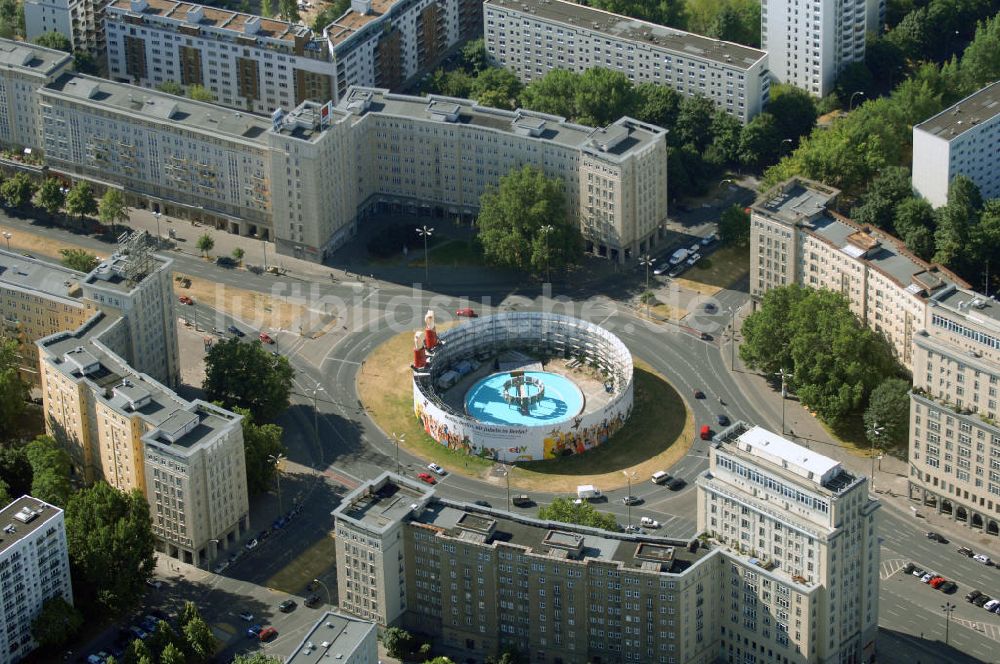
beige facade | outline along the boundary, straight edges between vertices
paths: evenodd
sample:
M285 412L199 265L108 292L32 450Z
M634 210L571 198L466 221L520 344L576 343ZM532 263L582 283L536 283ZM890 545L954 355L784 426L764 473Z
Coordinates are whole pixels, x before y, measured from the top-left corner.
M929 297L950 284L965 284L960 278L941 266L925 262L908 251L901 241L876 229L859 225L831 210L839 191L816 183L795 178L764 193L751 208L751 256L750 261L751 297L758 301L772 288L793 284L835 291L845 296L858 318L889 341L899 362L909 369L913 365L912 346L914 336L923 325Z
M698 521L703 536L693 541L641 535L627 535L540 520L436 497L435 490L388 473L359 487L334 511L340 609L384 625L399 625L434 637L447 650L483 657L513 647L536 663L631 662L681 664L717 661L851 663L872 661L877 620L879 562L873 516L878 503L868 497L866 479L850 476L840 465L754 427L752 435L774 441L764 455L735 439L749 427L728 429L734 437L712 451L712 471L699 478ZM759 481L791 498L769 497L747 483Z
M74 59L69 54L27 43L0 39L0 145L17 150L37 147L40 143L39 109L36 94L37 90L71 68Z
M1000 308L994 300L963 288L949 287L931 299L924 329L915 337L910 419L910 497L968 526L992 536L1000 536L1000 427L997 423L1000 382Z
M541 78L554 68L581 73L593 67L602 67L623 73L636 84L647 82L670 87L687 96L701 95L713 101L716 106L746 123L764 109L769 96L768 54L764 51L638 20L563 0L487 0L483 3L485 44L491 56L526 83Z

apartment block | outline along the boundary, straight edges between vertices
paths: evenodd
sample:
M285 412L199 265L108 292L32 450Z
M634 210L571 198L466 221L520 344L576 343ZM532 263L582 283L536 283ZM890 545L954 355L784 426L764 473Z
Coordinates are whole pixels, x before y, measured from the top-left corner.
M647 82L670 87L687 96L701 95L713 101L718 107L746 123L761 111L768 101L770 80L767 52L757 49L693 34L562 0L486 0L483 4L486 47L491 56L526 83L541 78L554 68L580 73L595 66L625 73L635 84Z
M910 403L910 467L909 494L911 498L976 530L995 537L1000 535L1000 426L998 422L998 390L1000 386L1000 305L993 299L958 286L949 286L930 299L924 328L914 338L913 388Z
M3 581L4 600L0 608L0 664L14 664L25 658L37 645L32 636L31 625L41 611L46 601L58 597L72 605L73 601L64 515L61 509L26 495L0 509L0 521L4 524L0 539L0 577Z
M339 612L327 611L305 635L302 640L289 657L285 660L285 664L321 664L327 659L334 659L340 664L379 664L377 631L374 623L358 619Z
M883 0L846 0L842 2L832 2L821 0L764 0L761 7L762 42L761 48L768 53L770 70L777 82L791 84L821 98L833 92L838 75L851 63L864 61L866 32L879 33L885 4Z
M13 150L32 149L40 145L40 132L39 109L36 92L40 88L72 68L73 59L70 54L26 43L0 39L0 145Z
M845 295L858 318L889 341L899 362L909 369L913 366L912 347L914 335L923 327L928 303L933 295L952 284L967 286L963 280L942 266L925 262L907 250L901 241L877 229L858 224L831 209L839 190L796 177L764 193L751 208L751 297L758 302L770 289L792 284L835 291Z
M31 41L48 32L58 32L68 39L73 51L83 51L96 58L102 57L105 49L103 19L103 10L108 0L24 0L25 31L27 40Z
M398 625L437 638L444 648L481 659L511 646L537 663L634 662L674 664L723 661L762 662L871 662L874 656L879 566L873 514L879 503L868 498L866 479L853 477L838 464L768 432L739 423L712 450L712 470L698 479L699 538L694 540L617 533L537 519L437 497L434 490L388 472L358 488L334 511L340 609L384 625ZM760 480L767 493L747 484ZM768 542L757 541L766 524ZM832 592L843 583L847 592Z
M272 123L260 117L143 88L89 76L65 74L38 90L42 139L41 146L51 169L102 184L113 183L124 188L129 204L150 208L171 215L204 221L234 233L270 238L272 214L270 202L270 157L266 134Z
M914 127L913 131L912 184L915 191L937 208L947 203L949 185L956 175L965 175L977 185L984 199L1000 198L1000 166L996 157L1000 150L1000 81L997 81Z
M478 36L482 26L482 0L352 0L350 9L323 30L336 70L336 86L332 97L335 102L342 101L351 85L396 88L421 73L432 71L443 56L456 46Z
M109 77L113 80L154 88L168 81L186 86L201 85L213 94L216 104L269 116L277 108L291 109L307 99L325 102L333 97L335 69L330 58L327 40L303 25L211 7L170 0L113 0L104 9Z

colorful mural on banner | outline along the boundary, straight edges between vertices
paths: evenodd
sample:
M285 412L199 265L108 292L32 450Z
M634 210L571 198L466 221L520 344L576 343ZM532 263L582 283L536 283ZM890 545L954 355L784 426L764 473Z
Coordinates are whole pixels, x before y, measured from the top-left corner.
M421 420L424 431L437 442L455 451L506 462L548 459L584 452L606 442L626 421L632 408L633 396L631 385L603 408L553 425L549 424L533 427L489 424L446 411L426 398L414 380L414 405L416 417Z

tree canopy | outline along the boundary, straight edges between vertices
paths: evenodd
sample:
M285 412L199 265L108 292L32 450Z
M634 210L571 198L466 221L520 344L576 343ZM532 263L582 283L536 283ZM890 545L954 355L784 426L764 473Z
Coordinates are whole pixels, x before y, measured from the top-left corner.
M82 220L83 217L93 215L98 212L98 205L92 189L89 183L81 180L75 183L68 193L65 200L65 208L68 213L76 216Z
M479 229L478 239L482 246L487 260L502 266L541 273L547 269L559 269L578 260L582 246L578 226L570 222L567 216L564 190L561 180L546 177L540 169L526 165L501 177L499 187L489 189L482 195L477 225Z
M55 178L46 178L42 184L37 190L33 198L33 204L42 209L51 216L55 216L62 208L65 202L66 197L62 190L62 184Z
M911 385L909 381L899 378L888 378L882 382L871 392L863 418L869 440L883 448L894 447L905 448L908 443L910 404L909 394ZM882 434L875 434L876 427L882 428Z
M620 530L616 517L612 514L598 511L589 502L575 503L572 499L565 497L555 498L552 503L542 506L539 510L539 519L549 520L594 527L616 532Z
M98 205L98 214L100 221L104 224L114 228L119 224L129 220L128 206L127 206L123 192L121 190L110 188L102 195Z
M28 388L20 375L20 366L21 360L17 341L5 338L0 338L0 435L7 435L15 430L20 416L24 410L26 401L28 397Z
M220 403L230 409L237 407L249 409L257 421L270 421L288 407L294 372L286 357L273 355L262 347L259 341L242 343L237 337L213 343L206 357L206 374L203 387L209 399Z
M94 269L99 263L99 259L93 254L83 249L67 248L59 250L62 257L61 264L67 268L87 273Z
M129 610L144 595L146 582L154 567L154 543L148 502L139 490L124 493L101 481L73 493L66 508L66 531L74 584L77 596L111 614L117 614Z
M32 469L32 477L31 496L60 507L66 506L72 492L70 477L72 464L69 454L49 435L40 435L26 445L24 451Z
M31 631L32 635L42 648L52 649L57 648L71 639L79 632L84 622L83 614L59 595L51 598L44 603L42 609L32 622Z
M722 212L718 226L720 238L723 242L743 247L749 246L750 238L750 214L745 212L744 208L738 205L732 205Z
M5 204L14 208L19 208L30 202L36 190L36 186L32 180L23 172L18 172L12 177L4 181L0 186L0 197L2 197Z
M891 348L885 338L862 324L851 311L848 302L841 294L826 290L813 290L794 285L767 291L759 309L745 319L743 326L744 342L739 352L747 366L770 375L782 370L790 374L789 385L803 403L828 423L837 424L846 416L859 410L873 389L888 376L900 375L901 369L894 360Z
M248 491L251 495L268 490L273 484L276 468L269 458L288 453L282 442L283 428L274 424L256 424L250 410L237 407L233 410L243 416L242 427L246 462L247 484Z
M46 32L40 35L33 40L34 43L40 46L70 53L72 52L72 46L69 39L59 32L51 31L53 32Z
M3 481L8 488L9 494L16 497L31 493L31 488L33 479L32 468L24 448L25 447L9 445L0 446L0 481Z

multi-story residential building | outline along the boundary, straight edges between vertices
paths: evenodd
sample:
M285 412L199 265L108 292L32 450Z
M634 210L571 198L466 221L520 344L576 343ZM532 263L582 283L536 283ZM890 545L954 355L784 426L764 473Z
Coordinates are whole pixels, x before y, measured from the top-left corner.
M285 660L285 664L318 664L327 659L334 659L340 664L379 664L377 632L374 622L361 620L335 611L327 611L306 634L291 655Z
M693 34L562 0L485 0L484 5L485 45L491 56L526 83L540 78L555 68L579 73L596 66L625 73L635 83L649 82L670 87L687 96L700 95L713 101L717 106L746 123L762 110L769 97L768 54L761 50Z
M349 10L324 29L336 69L337 82L333 99L338 102L345 96L350 85L375 86L394 89L423 72L430 71L447 52L455 46L479 35L482 28L482 0L352 0Z
M698 530L720 541L723 546L751 557L751 564L732 559L732 584L722 584L719 593L732 595L719 620L727 624L718 653L734 656L731 661L778 661L763 652L762 645L785 644L796 653L795 662L873 662L878 619L879 547L874 518L880 503L869 495L867 477L851 475L841 464L760 427L738 422L717 434L710 449L709 468L698 480ZM810 592L788 594L788 582L809 588ZM748 638L759 645L747 649ZM771 572L766 577L756 566Z
M840 191L817 183L795 178L764 193L751 208L751 237L750 278L751 297L757 302L772 288L793 284L836 291L847 297L853 311L865 324L886 337L900 362L907 368L912 368L912 343L914 335L922 327L929 298L950 284L966 285L959 277L941 266L927 263L908 251L901 241L877 229L859 225L834 211L831 206Z
M0 539L0 576L3 580L4 601L0 606L0 664L14 664L20 661L37 646L32 636L32 623L41 611L46 601L58 597L72 605L73 599L63 510L26 495L0 509L0 520L4 524Z
M386 625L399 625L438 637L444 647L481 657L512 646L538 663L633 662L674 664L724 661L801 663L872 662L875 652L879 564L873 514L879 503L868 497L866 478L852 476L837 463L771 433L739 423L723 432L711 453L711 470L698 479L698 524L704 536L694 540L617 533L532 518L437 497L434 490L388 472L358 488L334 511L340 609Z
M0 40L0 145L13 149L34 148L40 144L39 121L39 109L36 91L72 67L73 58L70 54L30 44L8 40Z
M104 12L106 30L109 78L150 88L170 81L186 86L199 85L211 92L217 104L268 115L278 108L290 109L308 99L326 102L334 95L335 69L330 59L327 41L300 24L172 0L115 0L107 5Z
M947 203L949 186L954 176L965 175L977 185L984 199L1000 198L1000 166L996 157L1000 149L1000 81L997 81L914 127L913 140L912 185L918 193L936 207Z
M818 97L824 97L833 91L838 74L849 64L864 61L866 31L879 33L880 17L884 12L884 0L847 0L840 2L813 0L802 2L787 0L766 0L761 7L762 49L768 52L771 73L778 82L794 85Z
M270 200L270 157L266 135L273 124L263 118L151 90L89 76L64 74L38 91L41 121L42 148L51 169L104 184L113 183L124 187L129 203L169 214L207 222L234 233L270 239L272 214Z
M910 497L977 530L993 536L1000 535L1000 428L998 424L1000 379L1000 307L996 300L957 286L947 286L930 299L924 329L914 337L913 387L910 404Z
M578 223L589 252L620 261L645 251L659 237L666 212L666 130L625 117L604 128L591 128L569 123L564 118L520 110L510 111L481 107L469 100L432 96L426 98L393 94L381 89L352 88L334 111L327 138L311 136L307 142L348 141L340 133L351 131L354 151L333 150L329 153L339 161L325 170L352 174L335 187L349 195L351 185L356 187L352 200L347 204L359 217L383 208L422 210L438 216L474 216L484 192L512 170L529 163L564 182L569 220ZM294 132L273 139L278 143L305 150L308 144ZM292 166L276 163L279 172Z
M31 41L47 32L56 32L62 34L69 40L72 50L86 52L94 57L102 57L104 52L103 10L108 0L24 0L25 31L27 39Z

